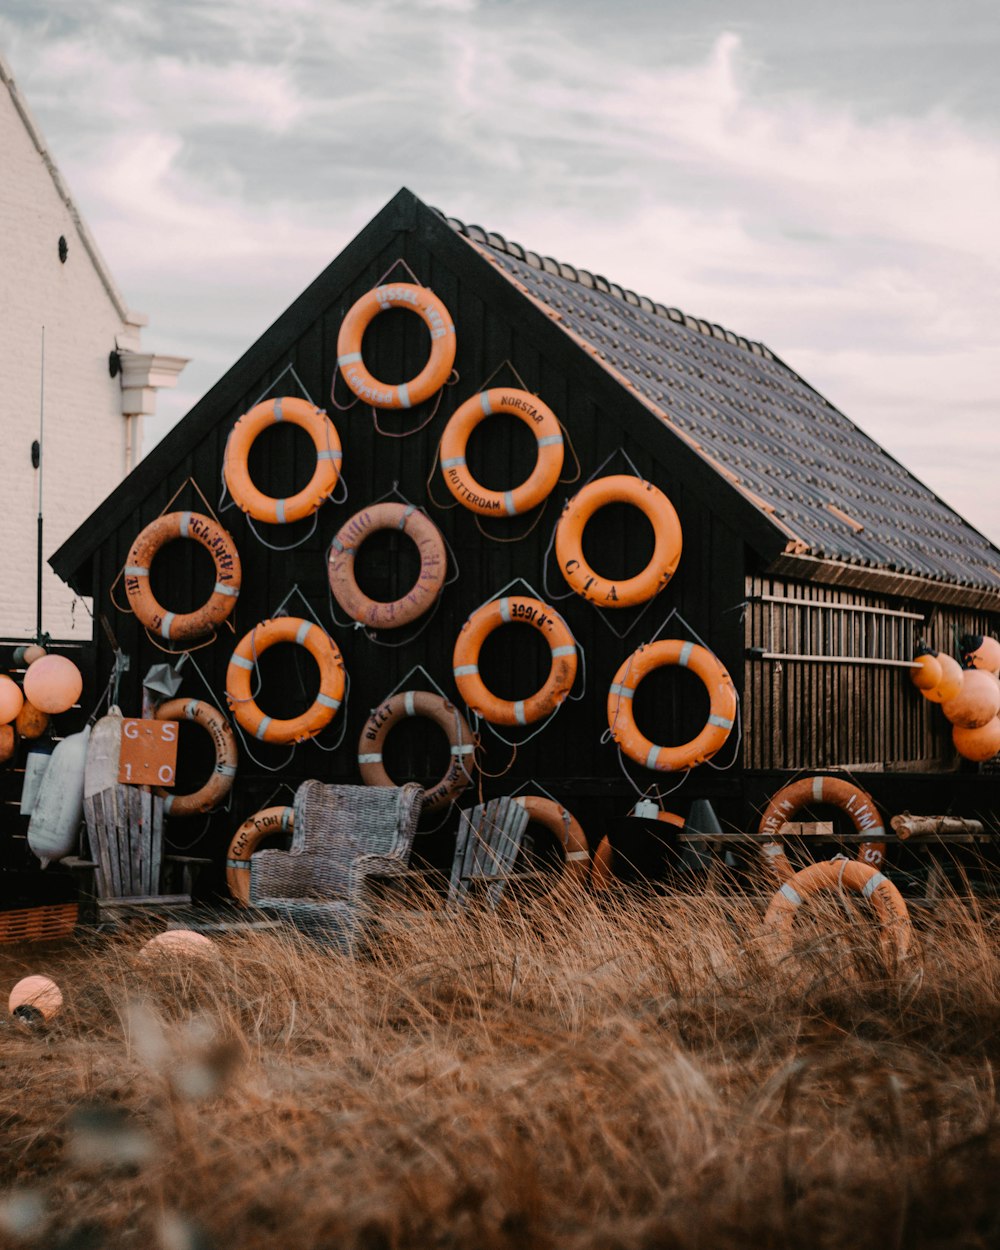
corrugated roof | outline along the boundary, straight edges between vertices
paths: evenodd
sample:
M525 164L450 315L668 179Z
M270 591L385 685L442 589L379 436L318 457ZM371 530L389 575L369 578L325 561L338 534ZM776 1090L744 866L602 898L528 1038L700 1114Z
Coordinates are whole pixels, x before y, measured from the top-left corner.
M1000 592L1000 551L762 344L639 295L590 272L532 252L498 234L445 217L449 224L552 313L668 420L688 441L693 442L794 537L789 548L796 553Z

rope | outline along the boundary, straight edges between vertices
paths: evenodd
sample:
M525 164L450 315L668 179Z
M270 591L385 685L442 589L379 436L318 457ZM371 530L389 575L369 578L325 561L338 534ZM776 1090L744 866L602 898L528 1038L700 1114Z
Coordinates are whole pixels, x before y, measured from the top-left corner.
M400 439L409 437L418 433L429 425L434 419L439 409L444 393L444 388L438 391L431 413L423 421L412 429L395 432L383 429L379 424L377 408L371 406L372 421L375 431L380 435L387 438ZM443 386L452 386L460 379L457 370L453 369Z

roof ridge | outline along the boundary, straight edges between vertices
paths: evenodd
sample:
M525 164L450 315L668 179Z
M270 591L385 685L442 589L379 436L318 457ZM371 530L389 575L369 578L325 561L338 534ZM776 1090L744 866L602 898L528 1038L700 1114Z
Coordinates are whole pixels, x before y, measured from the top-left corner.
M535 252L514 241L509 241L499 233L486 231L482 226L467 224L435 207L430 206L452 229L475 243L484 244L524 262L532 267L612 296L632 306L682 325L708 336L725 341L778 364L784 364L765 344L738 334L716 323L692 316L675 307L665 305L608 280L603 276Z

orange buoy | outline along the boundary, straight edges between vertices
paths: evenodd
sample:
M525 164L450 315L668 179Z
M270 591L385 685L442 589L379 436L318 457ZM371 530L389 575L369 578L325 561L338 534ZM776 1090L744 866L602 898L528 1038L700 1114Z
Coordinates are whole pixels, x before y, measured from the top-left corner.
M46 655L31 664L24 674L24 695L37 709L50 714L59 714L72 708L82 692L83 684L82 676L76 664L65 656L57 655Z
M180 929L166 931L155 936L145 943L139 952L140 957L163 956L190 957L198 959L216 959L220 956L218 948L212 940L203 934L189 930Z
M965 635L959 640L963 663L966 668L982 669L995 675L1000 674L1000 642L991 636L975 635Z
M942 675L938 683L932 689L925 689L921 692L929 701L940 704L954 697L958 694L961 687L963 671L957 661L945 653L940 651L936 657L941 668Z
M615 853L609 837L605 835L597 846L593 856L590 879L591 887L596 891L605 891L611 888L616 877L614 866ZM685 819L678 814L659 808L651 800L639 800L630 815L653 819L683 829L685 825Z
M941 703L941 710L949 721L954 725L969 729L981 728L995 718L1000 710L1000 682L992 673L978 669L963 670L961 687L956 695Z
M47 655L46 649L38 644L34 644L25 648L23 657L23 661L26 667L27 667Z
M63 995L57 984L49 978L41 975L33 975L22 979L11 990L8 1001L8 1008L11 1013L26 1023L35 1023L41 1020L50 1020L59 1013L63 1005Z
M17 743L17 734L14 725L0 725L0 763L4 763L11 759L14 754Z
M956 724L952 730L953 743L957 751L963 758L976 762L984 762L993 758L1000 752L1000 718L995 718L983 725L975 728L966 728Z
M8 675L0 675L0 725L5 725L14 722L24 704L24 696L19 686Z
M911 681L918 690L925 691L930 690L937 686L942 677L942 670L936 653L929 650L919 650L914 657L914 661L919 667L910 670Z
M33 740L42 736L49 724L49 716L25 699L21 709L14 722L14 726L19 736L28 740Z
M456 337L451 315L440 299L428 288L408 283L391 283L371 290L354 303L342 323L337 340L337 365L347 385L356 396L378 408L391 409L407 409L419 404L441 389L450 375L456 354ZM378 314L394 307L405 309L415 313L424 321L431 337L431 351L427 362L419 374L408 382L394 385L379 381L365 367L362 355L362 340L369 325Z

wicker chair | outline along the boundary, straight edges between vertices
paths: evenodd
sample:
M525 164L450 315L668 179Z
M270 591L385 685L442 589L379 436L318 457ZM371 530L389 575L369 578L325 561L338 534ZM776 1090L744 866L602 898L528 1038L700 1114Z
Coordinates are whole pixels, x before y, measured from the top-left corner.
M368 930L372 911L369 880L405 874L425 791L412 783L399 788L324 784L312 779L299 785L294 802L294 831L290 851L270 849L256 852L251 858L250 900L253 905L270 910L308 935L351 952Z
M527 810L510 798L505 797L487 802L461 814L448 898L449 907L462 907L467 903L471 891L478 885L484 885L486 895L491 906L497 905L512 874L529 818Z

